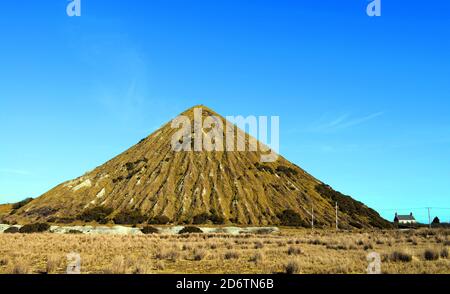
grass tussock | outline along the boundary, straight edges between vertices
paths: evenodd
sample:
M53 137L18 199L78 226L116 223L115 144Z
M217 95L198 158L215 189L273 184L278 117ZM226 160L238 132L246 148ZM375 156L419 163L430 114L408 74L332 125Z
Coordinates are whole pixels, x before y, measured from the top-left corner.
M289 260L284 266L284 270L286 274L299 274L300 272L300 262L297 260Z
M437 250L431 249L426 249L424 252L423 256L425 260L430 261L434 261L439 259L440 255L440 254Z
M193 260L197 261L201 261L202 260L206 257L207 253L206 250L199 248L195 248L193 252Z
M302 250L300 248L292 246L290 246L287 251L287 254L290 255L298 255L302 254Z
M393 262L411 262L412 260L412 255L408 253L406 253L402 251L395 251L391 253L389 257L389 260Z
M259 264L263 262L264 260L264 254L260 252L258 252L254 253L250 258L249 261L255 263L255 264Z
M237 251L229 251L224 254L224 258L227 260L234 259L238 259L240 255L239 254Z

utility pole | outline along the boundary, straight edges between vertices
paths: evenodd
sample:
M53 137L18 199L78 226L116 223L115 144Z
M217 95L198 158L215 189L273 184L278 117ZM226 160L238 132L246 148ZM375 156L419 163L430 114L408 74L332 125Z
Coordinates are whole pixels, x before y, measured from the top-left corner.
M336 216L336 232L338 229L338 206L337 201L335 206Z
M427 206L428 212L429 226L430 230L431 228L431 218L430 209L432 208L428 207Z

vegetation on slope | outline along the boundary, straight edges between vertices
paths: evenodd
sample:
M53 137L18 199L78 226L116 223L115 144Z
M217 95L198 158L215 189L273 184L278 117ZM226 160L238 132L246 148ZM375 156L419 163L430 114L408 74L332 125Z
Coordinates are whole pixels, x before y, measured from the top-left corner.
M351 226L358 227L362 228L362 224L368 222L371 226L379 228L391 228L392 224L380 217L380 215L374 210L348 196L334 190L329 186L324 184L320 184L316 186L316 191L326 199L330 202L331 206L338 202L339 210L347 214L352 220L350 223Z

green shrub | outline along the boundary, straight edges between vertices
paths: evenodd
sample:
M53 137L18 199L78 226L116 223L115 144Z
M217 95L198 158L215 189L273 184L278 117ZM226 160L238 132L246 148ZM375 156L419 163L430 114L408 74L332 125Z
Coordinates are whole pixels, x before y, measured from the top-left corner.
M159 230L157 228L150 226L146 226L140 230L144 234L155 234L159 233Z
M137 224L144 223L146 219L146 217L142 215L139 211L123 211L119 213L113 218L114 223L117 224L122 224L135 225Z
M187 226L185 227L179 231L179 234L192 233L203 233L203 232L200 228L192 226Z
M15 227L10 227L3 232L5 233L11 233L9 234L19 233L19 228Z
M34 223L32 224L27 224L20 228L19 232L22 233L36 233L48 231L50 227L47 223Z
M15 210L19 209L27 204L33 200L33 198L27 198L23 200L12 205L12 209Z
M90 209L85 210L79 217L78 215L78 219L83 221L86 222L90 222L94 221L98 223L103 224L107 223L108 221L107 217L113 212L113 208L107 208L102 206L98 206Z
M279 166L276 168L276 172L279 174L285 174L288 176L294 175L293 176L297 175L298 171L294 169L289 167L283 166Z
M271 174L274 174L273 168L267 165L261 164L260 163L256 163L255 165L256 169L260 170L258 171L263 171L267 172Z
M58 212L58 209L52 207L48 207L44 206L45 207L42 207L30 210L25 212L25 215L28 216L35 216L44 217L46 218Z
M170 223L170 219L166 216L165 215L161 215L161 216L156 217L149 220L148 223L149 224L155 224L164 225Z
M193 224L205 224L209 219L209 214L205 213L201 213L201 214L194 216L193 220Z
M225 223L225 219L222 216L218 215L216 211L215 210L211 210L211 215L209 216L209 220L214 224L218 225L223 224Z
M225 220L223 217L219 216L215 210L211 210L210 213L211 214L206 213L202 213L198 215L194 216L193 220L193 224L204 224L210 221L214 224L224 224Z
M301 217L298 213L292 210L288 209L277 215L280 221L281 225L286 226L307 226L310 225L306 223Z

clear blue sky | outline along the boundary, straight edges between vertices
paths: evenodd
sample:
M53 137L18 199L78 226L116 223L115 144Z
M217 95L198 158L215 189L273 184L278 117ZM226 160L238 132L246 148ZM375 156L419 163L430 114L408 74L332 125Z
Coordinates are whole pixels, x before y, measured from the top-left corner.
M223 115L279 115L281 124L281 154L323 181L380 211L391 220L395 211L409 214L410 208L432 207L450 208L450 2L446 0L412 1L411 0L382 0L382 17L371 18L364 13L368 0L318 1L213 0L134 0L134 1L82 0L82 17L68 18L65 8L67 1L2 1L0 18L0 202L14 202L26 197L36 197L59 183L82 174L125 150L191 105L205 104ZM450 220L450 210L432 210L441 220ZM427 220L425 209L412 209L423 222Z

